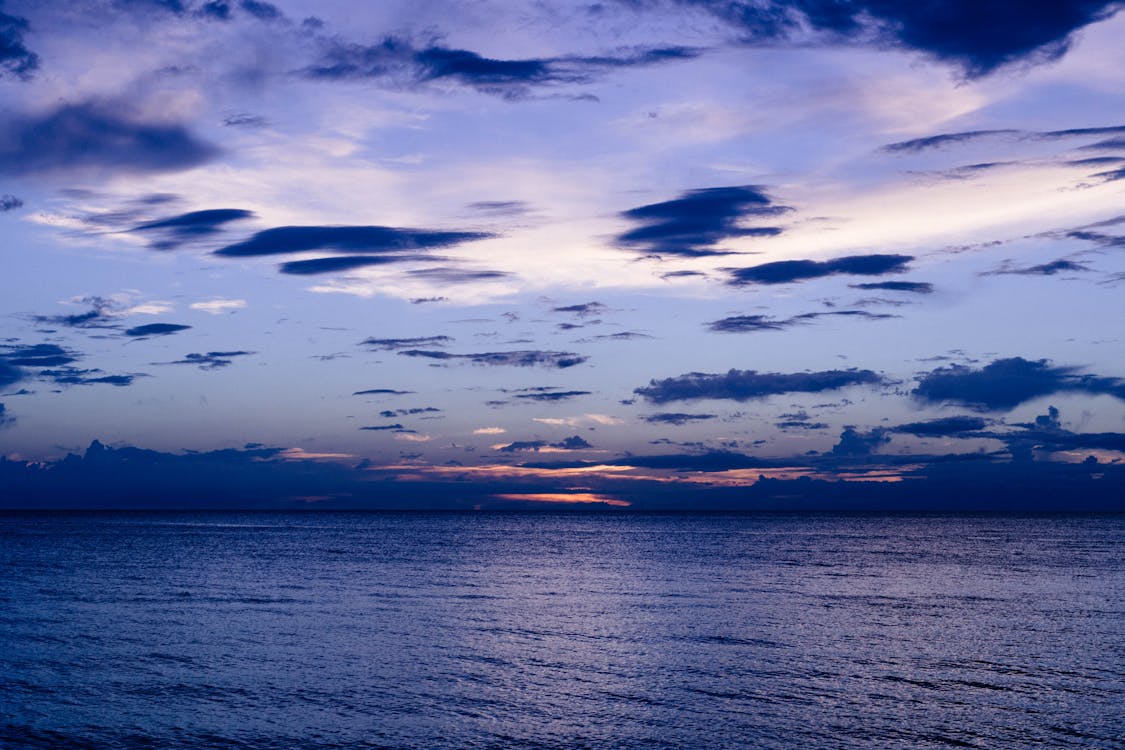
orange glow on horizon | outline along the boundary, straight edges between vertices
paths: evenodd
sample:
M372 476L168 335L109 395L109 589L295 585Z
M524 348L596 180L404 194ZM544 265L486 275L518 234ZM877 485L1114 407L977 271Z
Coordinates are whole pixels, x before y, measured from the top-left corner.
M619 507L628 507L632 504L626 501L592 493L546 493L508 494L494 494L497 499L553 503L581 504L586 503L599 503Z

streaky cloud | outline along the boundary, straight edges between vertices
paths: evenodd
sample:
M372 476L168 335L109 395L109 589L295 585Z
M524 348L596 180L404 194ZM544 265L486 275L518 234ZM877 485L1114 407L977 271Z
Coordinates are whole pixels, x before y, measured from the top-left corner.
M1005 264L998 268L991 271L984 272L980 275L1026 275L1051 276L1063 272L1087 272L1091 269L1080 263L1064 259L1060 259L1048 263L1025 267L1014 267L1009 264Z
M243 241L215 250L214 254L226 257L250 257L314 251L330 251L361 254L378 253L394 253L414 250L447 247L466 242L494 237L494 234L481 232L437 231L379 226L314 226L277 227L260 231Z
M694 372L671 378L650 381L649 385L635 389L634 393L652 403L661 404L670 402L707 399L745 401L787 393L817 393L857 385L878 385L885 382L884 378L872 371L855 369L792 373L762 373L752 370L732 369L726 373L712 374Z
M575 390L569 390L567 391L550 391L520 394L513 397L515 398L530 401L547 402L556 402L571 399L582 396L591 395L591 391Z
M921 437L934 437L957 436L982 431L991 423L983 418L972 416L951 416L924 421L902 424L887 429L891 432L906 433Z
M233 351L215 351L203 353L189 353L182 359L169 362L153 363L160 365L189 365L196 366L202 370L213 370L226 367L233 363L233 358L253 355L256 352L240 350Z
M926 282L896 281L885 281L883 282L876 282L849 284L850 288L865 290L879 290L905 292L921 294L929 294L933 292L933 284Z
M370 395L410 395L414 393L413 391L409 391L383 388L377 388L373 389L369 389L353 392L353 396Z
M678 426L691 423L716 419L718 415L707 413L696 413L662 412L643 416L642 418L645 422L653 424L668 424Z
M526 98L534 88L563 84L586 83L614 69L644 66L697 57L699 51L685 47L643 48L631 50L623 54L585 57L575 56L517 59L492 59L468 50L445 47L437 44L418 46L406 37L388 36L373 44L366 45L343 42L337 39L326 41L319 61L299 72L307 77L322 80L353 80L372 79L407 88L416 88L436 81L449 81L489 94L512 100Z
M356 256L334 256L330 257L286 262L278 265L280 273L292 275L312 275L343 272L360 268L397 263L435 260L432 256L420 255L391 255L381 256L360 255Z
M144 337L169 335L191 329L191 325L161 323L154 323L133 327L128 329L123 333L127 336L137 338Z
M457 354L441 351L411 349L397 352L401 355L438 360L461 360L480 365L499 366L542 367L563 369L575 366L587 361L587 357L569 352L544 351L540 350L522 350L502 352L490 352Z
M5 213L22 207L24 204L23 200L13 195L8 194L0 195L0 213Z
M846 256L827 261L797 260L778 261L749 267L722 269L729 274L728 284L737 286L757 284L766 285L788 283L839 275L859 275L874 276L904 272L914 256L891 254L871 254L865 255Z
M751 315L733 316L710 322L707 328L713 332L728 333L741 333L782 330L824 317L834 316L870 320L880 320L900 317L895 315L884 313L872 313L861 310L833 311L805 313L788 318L778 319L762 315Z
M423 346L444 346L455 341L452 337L445 335L434 335L436 336L405 338L379 338L369 337L359 344L375 350L391 350L408 349Z

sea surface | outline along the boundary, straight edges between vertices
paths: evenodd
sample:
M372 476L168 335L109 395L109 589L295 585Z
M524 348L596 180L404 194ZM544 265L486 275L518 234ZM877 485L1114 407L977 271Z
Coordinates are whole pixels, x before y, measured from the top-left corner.
M986 516L307 513L0 514L0 747L5 748L785 748L1125 748L1125 516Z

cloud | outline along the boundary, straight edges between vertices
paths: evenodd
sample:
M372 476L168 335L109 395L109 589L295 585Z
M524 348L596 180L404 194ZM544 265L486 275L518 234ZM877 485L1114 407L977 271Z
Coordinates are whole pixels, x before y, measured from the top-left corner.
M860 432L851 426L847 426L841 434L840 440L832 449L832 455L843 457L857 457L870 455L880 446L890 442L890 437L886 435L886 430L876 429L866 433Z
M0 387L6 387L20 381L25 377L25 373L16 366L8 362L4 357L0 357Z
M915 3L884 0L748 0L715 3L705 0L679 0L683 4L705 8L741 31L746 44L859 44L882 48L893 46L917 51L959 68L970 78L984 76L1007 64L1039 62L1057 59L1068 51L1073 33L1084 26L1112 17L1120 7L1118 0L1078 0L1074 2L1044 2L1018 3L965 0Z
M42 315L36 315L32 318L35 322L47 324L78 328L117 328L116 324L109 323L117 317L115 310L117 306L113 300L98 296L89 296L79 299L81 303L90 305L91 309L86 312L69 315L50 316Z
M191 329L193 327L189 325L162 323L153 323L130 328L124 332L126 336L135 337L161 336L168 335Z
M846 256L827 261L797 260L778 261L744 268L730 268L722 269L730 275L729 284L734 285L765 284L780 284L838 275L881 275L905 272L907 264L914 260L913 256L890 254L871 254L867 255Z
M235 357L250 356L256 352L237 350L238 351L215 351L204 353L189 353L182 359L169 362L153 363L160 365L192 365L197 366L202 370L213 370L229 366Z
M511 100L527 97L533 88L563 84L585 83L614 69L643 66L695 57L699 52L683 47L636 49L624 54L595 57L572 56L507 60L486 58L472 51L445 47L435 44L419 47L407 38L388 36L373 45L348 44L336 39L326 42L319 61L301 71L307 77L324 80L351 80L374 79L405 88L414 88L433 82L448 81Z
M412 348L422 346L443 346L454 341L452 337L444 335L409 338L368 338L362 341L360 345L376 350L396 350Z
M880 290L906 292L922 294L930 294L933 290L933 284L925 282L897 281L885 281L883 282L877 282L849 284L849 288L865 290Z
M23 175L67 172L88 169L130 173L155 173L180 171L202 165L219 155L218 149L198 139L180 124L149 121L128 116L120 105L92 101L78 104L64 104L42 115L9 120L0 130L0 173Z
M470 282L506 278L510 277L511 273L494 270L466 270L450 267L436 267L432 268L408 270L407 275L411 277L423 279L430 282L448 284L466 283Z
M216 299L212 300L204 301L189 304L190 309L197 310L213 315L217 315L227 312L231 312L238 309L242 309L247 307L247 301L242 299Z
M538 452L548 449L559 451L583 450L592 448L591 444L578 435L574 435L558 442L550 443L541 440L529 441L518 441L496 448L501 452L507 453L522 452Z
M372 426L364 426L359 428L360 430L367 431L379 431L402 430L404 429L403 425L398 423L393 423L395 424Z
M39 66L39 56L25 47L23 39L24 35L29 29L29 24L25 18L9 15L0 11L0 78L9 75L26 81Z
M240 5L242 9L259 20L266 21L272 21L284 19L283 13L277 7L270 3L259 0L241 0Z
M587 357L569 352L529 350L459 354L440 351L412 350L399 351L399 355L440 360L465 360L474 364L496 366L512 366L531 367L535 366L561 369L575 366L587 361Z
M595 301L584 303L551 308L553 312L569 313L580 317L591 317L603 314L610 309L605 304Z
M0 402L0 429L11 425L15 423L15 418L7 411L4 403Z
M543 402L554 402L573 399L580 396L591 395L591 392L579 390L571 390L567 391L553 391L519 394L514 397L519 399Z
M879 320L899 317L895 315L871 313L859 310L837 311L806 313L783 319L772 318L762 315L750 315L734 316L710 322L708 326L710 331L725 333L739 333L781 330L826 316L841 316L869 320Z
M882 147L883 152L914 152L998 136L1019 136L1024 135L1024 131L1013 129L1000 129L998 130L980 130L938 134L889 144Z
M387 419L404 416L416 416L420 414L442 413L442 409L428 406L429 407L421 407L407 408L395 410L385 410L380 412L380 416Z
M356 396L363 395L409 395L414 393L413 391L409 391L381 388L376 388L374 389L370 389L357 391L352 394Z
M934 419L921 422L907 423L888 428L888 431L911 434L921 437L961 436L965 433L977 432L986 428L990 422L980 417L968 416L954 416Z
M1032 275L1049 276L1062 272L1085 272L1090 270L1087 266L1065 259L1060 259L1048 263L1021 268L1012 266L1006 262L996 269L979 275Z
M490 238L496 235L480 232L437 231L379 226L284 226L259 231L246 240L217 249L214 254L225 257L248 257L316 251L329 251L364 254L377 253L396 253L415 250L447 247L465 242Z
M1014 357L996 360L980 369L957 365L938 368L920 377L912 395L919 400L934 403L954 403L975 409L989 411L1008 410L1033 399L1060 392L1079 392L1097 395L1108 395L1125 400L1125 381L1118 378L1079 374L1076 367L1052 367L1046 359L1034 360Z
M656 424L669 424L678 426L694 422L710 420L717 418L717 415L708 413L700 414L663 412L643 416L642 419L646 422Z
M638 207L621 213L622 217L642 225L617 237L617 244L625 248L639 250L652 255L671 255L685 257L699 257L729 254L715 247L724 240L742 237L765 237L779 235L782 230L775 226L744 227L742 221L751 218L773 218L790 211L791 207L774 205L760 186L747 185L690 190L673 200Z
M397 255L379 256L360 255L356 256L337 256L297 261L291 261L279 264L278 268L281 273L292 275L311 275L342 272L365 267L415 261L423 261L432 260L432 256L418 255Z
M525 214L529 212L530 208L526 202L520 201L478 201L467 204L467 208L487 214L491 216L513 216Z
M732 369L724 374L690 373L676 377L651 381L648 386L635 389L634 393L653 403L660 404L675 401L714 399L745 401L786 393L817 393L857 385L872 385L884 383L884 378L869 370L852 369L797 373L760 373L756 371Z
M12 366L21 367L56 367L70 364L78 360L78 355L55 344L36 344L34 345L6 346L0 347L6 350L0 353L0 360Z
M485 427L472 430L474 435L497 435L506 433L506 429L499 427Z
M57 384L64 385L83 385L104 384L119 387L124 387L132 385L135 379L144 376L135 374L112 375L100 376L95 374L103 371L96 369L84 369L65 367L65 368L40 371L39 376L50 380Z
M602 334L577 340L577 343L588 343L600 341L624 341L642 339L653 339L652 335L634 331L623 331L611 334Z
M0 213L5 213L22 207L25 203L19 198L9 194L0 195Z
M152 248L160 250L175 249L190 240L209 236L220 232L225 225L231 222L249 219L254 216L253 212L242 209L225 208L195 211L163 219L147 222L136 226L130 231L139 232L152 232L162 234L164 238L153 243Z

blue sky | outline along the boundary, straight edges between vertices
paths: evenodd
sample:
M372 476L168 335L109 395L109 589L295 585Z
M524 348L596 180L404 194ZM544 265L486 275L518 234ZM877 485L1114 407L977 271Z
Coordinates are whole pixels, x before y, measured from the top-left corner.
M495 499L515 475L545 483L526 503L613 500L626 479L689 487L752 487L763 475L831 481L916 479L953 457L1002 473L1026 464L1087 466L1082 482L1118 477L1125 447L1125 348L1122 344L1125 226L1125 19L1117 3L950 2L918 6L870 0L361 3L7 0L0 4L0 224L4 295L0 295L0 450L10 471L49 466L92 443L171 456L214 454L289 470L297 463L396 482L479 481Z

